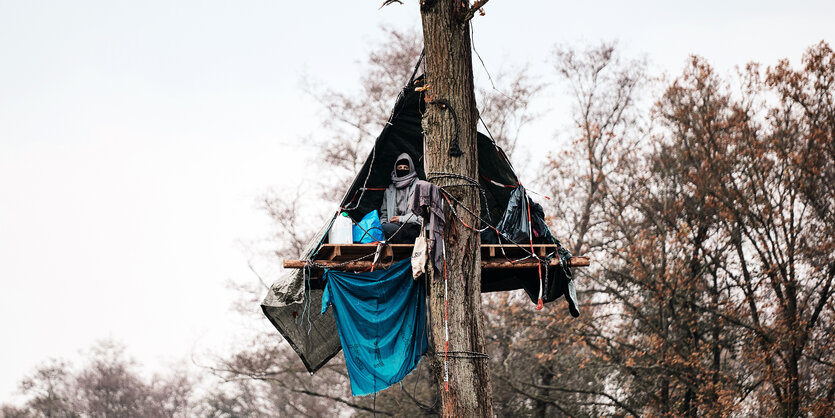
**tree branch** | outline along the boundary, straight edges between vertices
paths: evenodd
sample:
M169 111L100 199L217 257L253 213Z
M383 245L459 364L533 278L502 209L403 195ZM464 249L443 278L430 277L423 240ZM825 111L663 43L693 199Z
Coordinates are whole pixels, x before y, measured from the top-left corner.
M337 402L342 403L353 408L357 409L389 416L393 416L394 414L385 411L381 411L371 408L370 408L351 402L344 399L303 389L290 389L292 392L299 393L315 397L319 397L323 398Z
M606 405L609 406L615 406L636 417L642 416L638 412L630 408L614 397L605 392L589 390L576 389L572 389L549 385L541 385L519 381L520 384L534 388L552 390L569 393L576 393L589 395L602 396L612 401L614 405ZM552 402L552 400L533 394L528 393L524 391L519 387L515 385L513 380L503 378L511 387L531 398L547 402Z
M467 23L474 17L475 13L481 9L489 0L482 0L480 1L476 0L473 4L466 12L463 18L463 23Z
M427 412L433 413L437 413L434 406L430 406L423 403L411 394L401 385L400 386L401 391L414 403L421 409Z

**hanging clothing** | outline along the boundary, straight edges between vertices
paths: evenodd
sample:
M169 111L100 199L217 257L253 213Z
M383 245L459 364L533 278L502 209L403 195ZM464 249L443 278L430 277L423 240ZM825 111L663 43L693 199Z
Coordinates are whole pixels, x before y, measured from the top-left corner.
M412 280L410 259L406 259L392 265L389 269L363 273L355 273L326 270L324 276L326 283L322 301L322 314L326 312L328 306L332 306L351 384L352 396L359 396L378 392L401 380L416 367L428 346L425 322L425 292L422 282Z
M415 215L429 218L429 230L431 242L431 253L434 265L438 272L443 271L443 229L445 222L445 218L443 208L443 199L440 188L426 181L418 180L416 183L415 193L411 202L411 210Z

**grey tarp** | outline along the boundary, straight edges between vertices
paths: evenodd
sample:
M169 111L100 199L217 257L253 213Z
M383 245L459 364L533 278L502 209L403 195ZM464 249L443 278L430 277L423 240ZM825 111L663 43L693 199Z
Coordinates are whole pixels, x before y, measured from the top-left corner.
M310 373L314 373L341 350L341 346L332 309L324 314L320 314L323 290L319 289L306 289L305 270L292 270L287 272L272 285L261 305L263 312L296 352ZM308 244L302 255L302 260L311 257L320 246L321 240L333 224L333 217L314 237Z
M310 303L308 307L303 303L275 307L262 304L262 310L300 357L309 372L313 373L325 364L341 350L341 346L332 309L324 314L320 314L323 290L313 289L309 291Z

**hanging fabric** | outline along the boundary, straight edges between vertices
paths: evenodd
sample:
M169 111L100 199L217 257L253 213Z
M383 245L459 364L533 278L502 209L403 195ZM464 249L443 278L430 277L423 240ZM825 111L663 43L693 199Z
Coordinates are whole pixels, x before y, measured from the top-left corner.
M359 396L378 392L401 380L416 367L428 346L425 322L425 293L422 281L412 280L410 259L394 263L389 269L365 273L355 273L326 270L324 276L326 283L322 301L322 313L332 306L351 384L352 395Z
M416 181L415 193L410 204L412 212L416 215L429 220L429 228L431 247L432 261L436 269L436 273L441 273L443 265L443 258L442 254L444 245L443 236L443 231L445 220L443 201L441 190L438 186L423 180Z

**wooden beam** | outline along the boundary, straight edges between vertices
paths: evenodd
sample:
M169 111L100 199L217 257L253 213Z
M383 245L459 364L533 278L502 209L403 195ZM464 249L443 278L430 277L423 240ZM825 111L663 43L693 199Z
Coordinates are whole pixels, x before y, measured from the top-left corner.
M512 262L507 260L482 260L482 268L489 269L502 269L525 268L535 268L538 263L536 259L527 259L516 262ZM590 264L590 257L584 256L570 257L568 264L571 267L588 267ZM550 260L549 266L559 266L559 260L555 258Z
M329 260L333 260L337 257L341 255L341 247L339 246L334 246L332 251L329 257L328 258Z
M487 269L511 269L534 268L538 265L536 259L528 259L515 262L504 260L482 260L482 268ZM370 269L372 265L372 261L364 260L345 263L332 261L321 260L317 260L314 267L335 268L333 269L352 271ZM586 256L572 257L569 260L569 267L588 267L590 264L590 258ZM309 263L305 260L284 260L283 264L284 268L305 268ZM559 265L558 259L551 259L549 266L555 266ZM387 262L377 263L377 267L388 267L391 263Z

